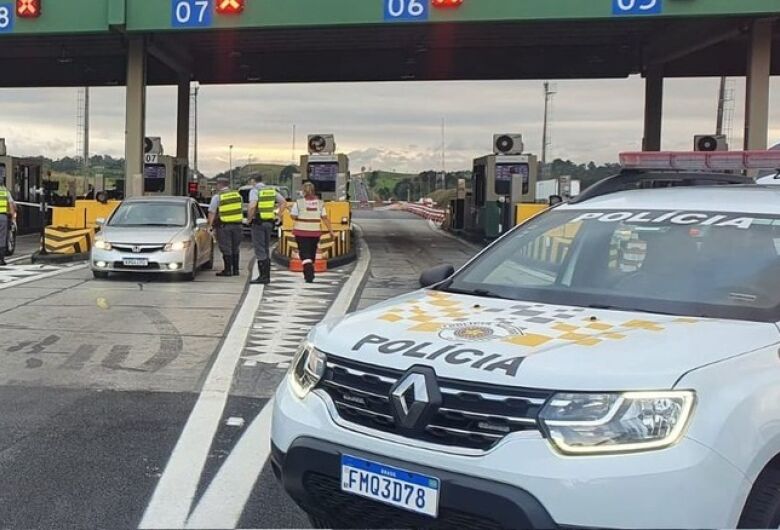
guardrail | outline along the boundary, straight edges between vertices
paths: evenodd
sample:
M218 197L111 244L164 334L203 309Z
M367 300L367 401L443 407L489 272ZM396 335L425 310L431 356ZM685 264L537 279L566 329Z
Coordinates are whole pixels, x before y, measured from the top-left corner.
M420 204L408 203L401 203L401 209L408 212L429 220L440 223L445 220L447 212L443 210L426 206Z

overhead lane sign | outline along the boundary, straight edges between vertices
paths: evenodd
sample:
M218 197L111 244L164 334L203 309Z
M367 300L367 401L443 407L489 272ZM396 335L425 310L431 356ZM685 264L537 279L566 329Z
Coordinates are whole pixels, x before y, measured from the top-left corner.
M658 15L663 13L663 0L612 0L613 6L612 5L613 14L618 16L625 15L637 16L638 15Z

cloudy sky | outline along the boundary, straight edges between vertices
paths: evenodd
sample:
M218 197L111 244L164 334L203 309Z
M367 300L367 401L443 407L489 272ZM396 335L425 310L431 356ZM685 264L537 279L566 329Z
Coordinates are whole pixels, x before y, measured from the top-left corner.
M293 124L297 131L296 158L304 150L306 133L335 133L339 150L350 154L353 171L363 167L410 172L441 168L441 119L445 121L446 169L467 169L474 157L490 152L493 132L522 132L528 152L541 152L543 101L542 82L517 82L361 83L345 84L202 86L200 92L200 170L210 175L228 168L228 145L234 144L233 158L236 166L248 160L285 163L292 160ZM623 80L553 82L558 90L553 103L551 156L579 161L615 162L619 151L641 147L644 84L639 77ZM6 138L10 155L77 156L77 90L70 89L0 90L0 135ZM718 83L716 79L687 79L666 81L664 149L690 149L694 133L714 133ZM91 152L123 157L124 115L124 91L120 88L92 89ZM148 89L147 135L161 137L168 153L175 152L175 88ZM744 80L735 78L731 144L735 148L741 147L744 109ZM772 79L770 119L770 143L780 142L780 79Z

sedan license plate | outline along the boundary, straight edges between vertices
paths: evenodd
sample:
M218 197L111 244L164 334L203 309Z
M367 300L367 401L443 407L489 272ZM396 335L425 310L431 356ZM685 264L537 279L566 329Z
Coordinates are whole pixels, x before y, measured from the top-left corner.
M123 266L129 266L144 267L148 266L148 260L141 258L123 258Z
M346 492L435 518L438 514L440 483L439 479L418 474L347 455L341 455L341 490Z

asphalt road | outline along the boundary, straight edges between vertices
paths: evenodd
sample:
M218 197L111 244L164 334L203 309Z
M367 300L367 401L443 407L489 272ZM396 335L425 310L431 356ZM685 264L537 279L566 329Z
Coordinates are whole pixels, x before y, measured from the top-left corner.
M137 275L125 275L107 280L94 280L87 269L78 266L0 283L0 428L0 470L5 482L0 494L0 526L33 528L96 527L104 528L179 527L187 520L192 527L288 528L309 526L305 515L286 497L271 473L262 450L268 439L269 401L300 338L323 316L352 272L349 267L325 274L311 287L297 275L275 270L272 288L246 287L246 277L223 279L205 272L190 284ZM426 222L401 212L376 210L355 212L372 254L370 276L358 303L363 306L415 288L419 271L443 261L462 264L475 250L431 229Z

